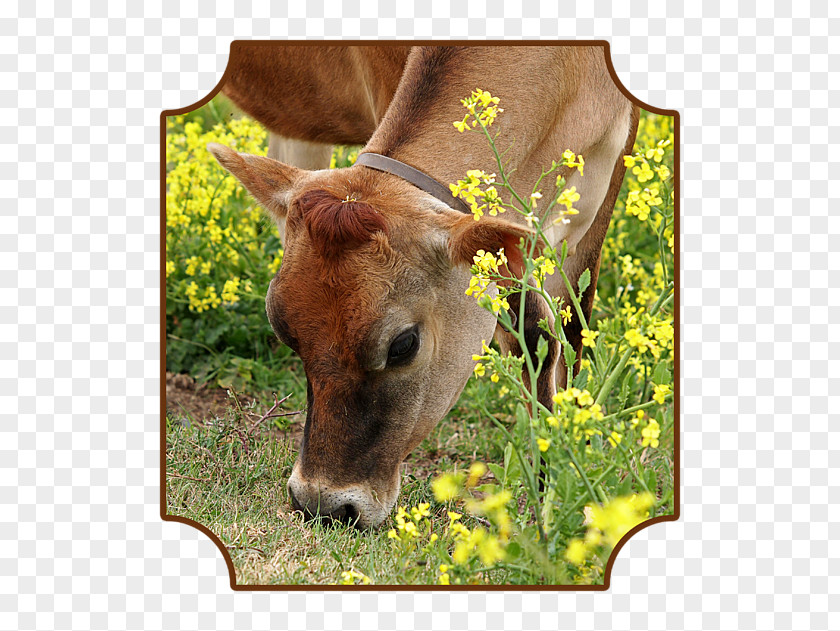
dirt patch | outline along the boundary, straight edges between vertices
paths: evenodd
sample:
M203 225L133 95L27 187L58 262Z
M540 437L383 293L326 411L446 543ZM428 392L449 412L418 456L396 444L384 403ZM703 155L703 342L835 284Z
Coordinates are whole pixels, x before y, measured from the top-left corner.
M209 420L224 417L230 409L236 407L236 402L228 393L227 389L206 386L198 383L188 375L166 372L166 411L173 417L201 424ZM265 432L279 439L290 440L295 448L299 448L304 424L305 414L288 416L289 427L281 429L269 422L262 422ZM274 402L270 397L265 400L237 392L236 396L243 409L245 421L249 425L259 420L264 414L268 413ZM274 411L280 413L292 411L281 405Z
M197 422L210 418L216 418L224 416L227 410L234 402L228 395L228 390L220 388L209 388L202 384L197 384L189 375L166 372L166 411L177 418L187 418ZM242 395L238 395L243 405L251 402L252 398Z

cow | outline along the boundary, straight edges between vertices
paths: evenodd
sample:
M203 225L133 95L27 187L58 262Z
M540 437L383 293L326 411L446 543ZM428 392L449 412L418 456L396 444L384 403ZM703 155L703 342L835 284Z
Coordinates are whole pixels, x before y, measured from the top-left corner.
M277 337L300 355L307 378L307 412L300 452L287 485L292 505L305 513L347 520L362 528L380 525L395 505L400 487L400 464L455 404L475 366L472 356L494 336L503 352L525 353L490 313L465 293L475 252L504 250L512 272L522 271L523 259L517 245L533 231L516 213L476 220L440 189L474 169L497 172L494 156L481 134L459 133L452 124L465 116L460 100L478 87L500 98L504 111L494 125L513 186L526 195L543 170L569 149L585 157L585 174L564 167L565 180L579 192L578 213L567 222L545 221L548 246L566 242L569 253L564 268L576 289L580 273L589 268L592 280L581 301L585 317L591 313L603 242L625 171L622 156L632 152L640 112L612 80L604 46L557 46L277 47L241 45L233 49L224 92L272 132L271 158L242 154L217 144L208 147L221 165L236 177L278 224L285 250L283 265L268 287L265 312ZM538 400L549 406L557 387L565 388L567 371L557 343L549 338L549 352L537 381ZM539 320L552 317L543 299L527 291L524 322L528 352L534 353L540 336ZM359 161L349 168L325 169L330 143L363 143ZM580 358L582 329L576 319L563 328ZM546 291L570 302L561 278L558 273L547 278Z

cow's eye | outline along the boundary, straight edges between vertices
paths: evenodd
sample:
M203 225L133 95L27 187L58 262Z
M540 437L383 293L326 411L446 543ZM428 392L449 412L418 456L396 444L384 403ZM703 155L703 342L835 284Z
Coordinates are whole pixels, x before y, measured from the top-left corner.
M419 341L418 328L415 324L415 326L397 336L392 342L388 352L388 365L391 366L401 365L409 362L416 354L419 347Z

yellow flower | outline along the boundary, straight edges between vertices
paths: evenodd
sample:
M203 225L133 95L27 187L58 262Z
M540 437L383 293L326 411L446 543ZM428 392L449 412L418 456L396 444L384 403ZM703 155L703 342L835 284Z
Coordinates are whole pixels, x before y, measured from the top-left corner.
M653 396L653 399L660 404L664 404L665 400L665 396L670 393L671 390L670 385L667 384L655 385Z
M656 146L658 147L648 149L645 153L645 157L648 159L654 159L655 162L660 162L664 156L664 150L663 146Z
M231 303L236 303L239 299L238 293L240 284L240 278L235 277L226 281L223 288L221 297L224 302Z
M582 155L577 155L577 161L575 160L576 154L570 150L566 150L563 154L562 164L570 168L578 168L581 175L583 174L584 160Z
M579 539L573 539L569 544L565 553L565 558L567 560L575 565L582 565L587 557L587 548L583 541Z
M652 342L636 328L632 328L625 331L624 337L630 346L637 349L642 352L648 350L651 346Z
M430 504L424 502L415 507L412 507L411 511L414 521L418 522L424 517L430 517Z
M500 491L500 492L486 497L477 507L479 511L488 514L497 512L505 507L505 506L512 498L510 491Z
M635 416L631 418L631 428L636 428L640 421L644 419L646 413L642 410L637 410Z
M629 531L648 517L649 510L654 504L652 495L646 493L641 495L624 496L615 498L603 506L590 506L592 518L590 529L597 529L602 532L607 544L612 547Z
M480 560L485 566L489 566L505 558L505 553L500 544L499 540L495 536L489 535L482 538L478 545L478 552Z
M481 477L487 472L487 468L485 464L481 462L474 462L471 466L469 471L469 475L466 484L467 487L471 487L475 486Z
M665 165L658 165L653 169L662 180L666 180L670 176L670 172L669 168Z
M557 198L557 203L566 207L566 211L573 211L573 204L580 200L580 194L576 192L576 187L572 185L569 189L565 189Z
M466 178L454 184L450 184L449 188L452 193L453 197L459 197L465 201L469 207L475 220L479 220L486 210L493 216L504 211L497 190L491 185L485 190L481 190L480 184L490 185L495 182L495 174L489 174L481 170L468 170Z
M450 500L458 496L460 489L460 480L453 474L445 474L436 478L432 482L432 490L437 501L442 502Z
M189 276L194 276L196 273L200 263L200 259L196 256L190 256L186 261L185 273Z
M476 298L479 298L489 286L489 281L476 276L472 276L468 287L464 294L469 296L474 294Z
M534 259L536 279L538 288L542 286L545 276L549 276L554 274L556 269L556 265L554 261L543 256L539 256L538 258Z
M548 449L552 441L541 438L537 438L537 443L538 447L541 452L546 452Z
M371 579L362 573L352 569L348 571L344 571L341 573L342 579L341 584L346 585L355 585L357 580L361 581L361 584L366 585L371 584Z
M579 394L580 392L577 388L573 388L562 391L556 393L553 397L553 401L558 404L565 402L569 403L573 401L576 397L575 390Z
M582 342L583 346L594 348L595 346L595 338L599 335L599 331L594 331L590 329L582 331Z
M468 542L462 540L457 543L453 552L452 556L453 560L456 564L461 565L465 563L469 557L470 548L467 543Z
M272 274L276 274L282 264L284 252L281 248L273 259L269 266L269 268Z
M474 372L477 377L483 377L486 371L485 366L481 363L477 363L474 368Z
M489 252L485 252L483 249L479 249L473 258L475 266L477 267L479 272L486 274L494 273L498 273L499 269L499 263L493 254Z
M661 432L660 427L657 421L651 419L646 427L642 431L642 447L650 446L655 448L659 446L659 437Z
M634 166L632 170L632 173L637 176L638 181L642 183L646 182L650 180L655 176L649 165L646 161L642 161L640 165Z
M561 316L563 325L567 325L572 319L571 307L566 305L565 309L559 310L559 315Z
M626 168L632 167L635 163L635 159L633 156L625 155L623 157L625 169Z
M469 128L468 119L469 121L469 114L466 114L463 120L453 122L453 124L459 132L463 132Z

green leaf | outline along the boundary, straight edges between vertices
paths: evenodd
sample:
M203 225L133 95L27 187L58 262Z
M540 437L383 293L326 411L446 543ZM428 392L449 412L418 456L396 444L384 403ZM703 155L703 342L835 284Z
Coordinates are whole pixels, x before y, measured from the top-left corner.
M590 270L587 267L581 274L578 280L578 299L581 300L584 293L590 284L591 280Z
M518 480L521 473L521 467L518 459L513 453L513 444L508 441L505 451L504 461L505 465L505 473L506 481ZM517 413L519 411L517 407Z
M588 382L589 377L589 373L588 369L584 368L578 374L573 381L573 387L580 389L585 389Z
M573 346L567 342L563 342L563 350L565 362L567 367L573 365L576 360L576 354Z
M544 336L540 336L538 340L536 353L539 361L542 362L544 361L547 355L548 351L548 343Z
M493 474L496 479L500 484L504 485L506 478L506 472L505 468L494 463L487 463L488 468Z
M653 371L652 379L653 383L658 385L667 384L672 384L673 382L672 376L667 364L667 362L660 362Z
M514 324L511 318L511 313L507 310L501 309L497 315L497 319L500 325L507 331L515 333Z
M527 410L523 403L517 402L515 413L517 423L523 426L527 426L530 418Z
M506 551L508 555L511 559L516 559L522 555L523 550L520 544L515 541L511 541L506 547Z
M657 485L656 472L654 468L649 468L646 473L646 483L649 489L653 492L657 489Z

